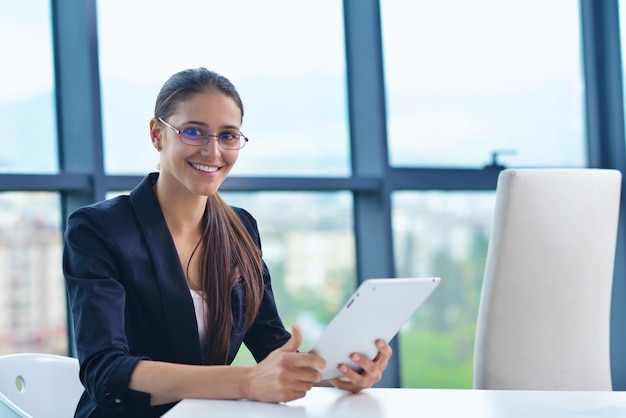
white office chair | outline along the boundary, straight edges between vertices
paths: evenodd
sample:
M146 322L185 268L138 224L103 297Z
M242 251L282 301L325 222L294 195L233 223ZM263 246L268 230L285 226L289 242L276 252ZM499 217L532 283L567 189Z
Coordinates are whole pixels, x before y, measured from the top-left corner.
M0 392L0 417L5 418L13 417L17 418L24 417L25 415L21 409L19 408L5 396Z
M577 390L611 390L610 355L610 308L622 174L615 170L585 169L523 169L502 171L498 179L495 211L488 251L477 324L474 358L474 389Z
M74 416L76 407L84 389L79 379L79 364L77 359L58 355L30 353L12 354L0 356L0 417L9 416L31 418L65 418Z

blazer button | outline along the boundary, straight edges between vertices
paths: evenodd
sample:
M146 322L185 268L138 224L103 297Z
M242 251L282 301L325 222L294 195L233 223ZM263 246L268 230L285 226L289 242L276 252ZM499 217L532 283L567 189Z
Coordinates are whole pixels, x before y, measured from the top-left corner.
M106 392L108 393L105 393L105 397L106 401L118 404L122 403L120 398L114 398L112 394L110 392Z

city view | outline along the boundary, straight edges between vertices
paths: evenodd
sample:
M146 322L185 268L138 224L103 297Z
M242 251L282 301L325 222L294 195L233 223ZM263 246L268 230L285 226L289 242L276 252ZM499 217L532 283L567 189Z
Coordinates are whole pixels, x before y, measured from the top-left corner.
M0 263L3 267L0 271L0 311L0 355L15 352L47 352L66 355L68 351L66 304L65 289L61 267L62 246L59 201L57 195L52 193L8 193L0 193Z

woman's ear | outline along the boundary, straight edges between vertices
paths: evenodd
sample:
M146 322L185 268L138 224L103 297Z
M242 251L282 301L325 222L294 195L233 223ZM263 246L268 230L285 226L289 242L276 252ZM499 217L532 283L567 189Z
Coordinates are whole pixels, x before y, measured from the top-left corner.
M150 135L153 146L160 152L162 149L162 139L163 131L159 122L156 118L152 118L149 125L150 129Z

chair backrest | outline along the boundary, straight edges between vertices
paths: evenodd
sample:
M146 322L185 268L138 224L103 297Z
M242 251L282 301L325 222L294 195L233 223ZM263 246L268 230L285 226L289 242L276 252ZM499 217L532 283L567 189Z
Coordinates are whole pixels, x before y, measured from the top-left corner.
M622 174L616 170L584 169L513 169L502 171L498 179L495 210L488 251L477 323L474 357L474 387L480 389L578 390L611 390L610 355L610 310Z
M72 417L84 389L79 379L79 364L77 359L58 355L31 353L0 355L0 404L0 411L13 411L17 417L45 418Z

